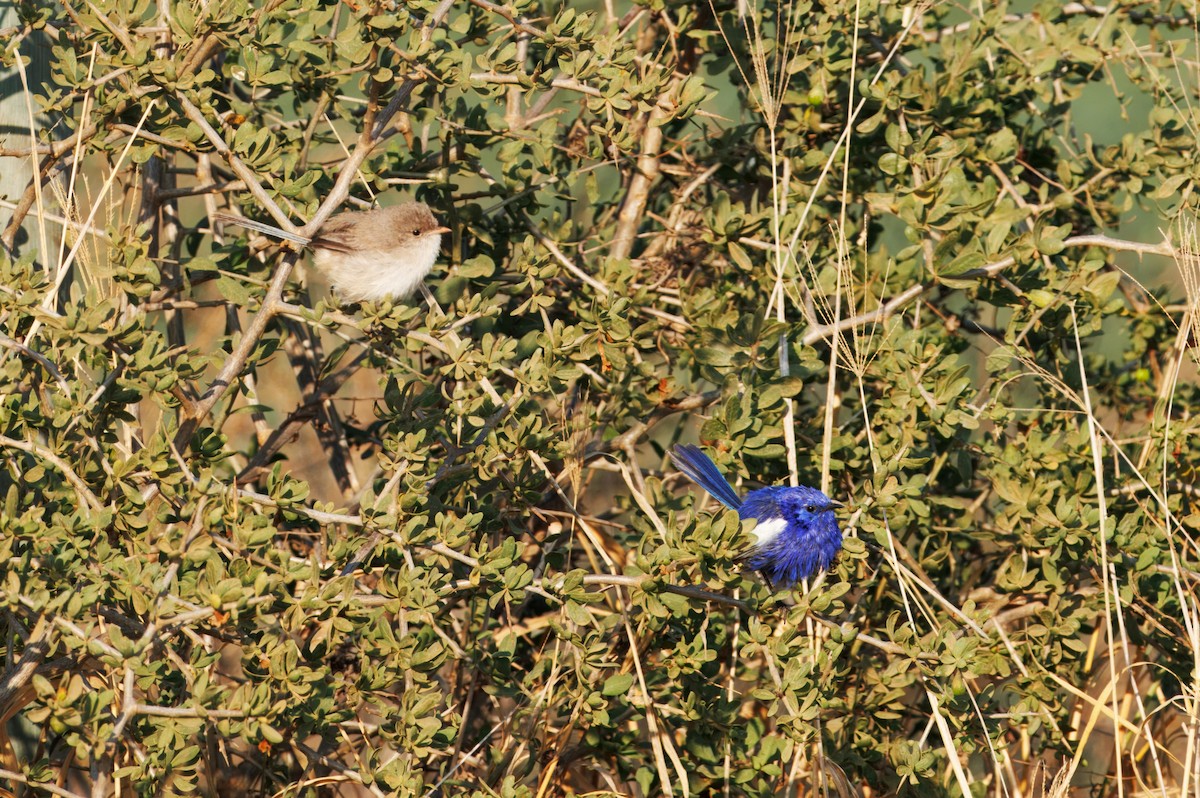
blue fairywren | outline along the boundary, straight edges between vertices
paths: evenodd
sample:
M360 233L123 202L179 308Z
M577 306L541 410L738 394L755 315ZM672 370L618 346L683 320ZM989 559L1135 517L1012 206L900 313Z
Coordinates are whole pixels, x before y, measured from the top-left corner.
M709 457L696 446L678 445L671 450L670 457L678 470L728 508L737 511L741 519L755 519L756 525L752 532L757 541L742 559L751 568L759 572L772 588L787 588L830 567L842 546L842 535L833 510L843 506L815 488L779 486L757 489L740 498Z

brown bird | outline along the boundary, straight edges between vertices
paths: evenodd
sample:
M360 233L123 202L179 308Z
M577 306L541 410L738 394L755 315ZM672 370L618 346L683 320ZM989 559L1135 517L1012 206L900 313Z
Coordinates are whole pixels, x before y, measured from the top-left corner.
M442 234L450 232L449 228L440 225L427 205L420 202L407 202L396 206L365 211L340 213L326 221L311 240L263 223L223 213L214 214L214 219L235 224L313 249L315 266L329 279L338 297L349 302L408 297L431 270L439 251Z

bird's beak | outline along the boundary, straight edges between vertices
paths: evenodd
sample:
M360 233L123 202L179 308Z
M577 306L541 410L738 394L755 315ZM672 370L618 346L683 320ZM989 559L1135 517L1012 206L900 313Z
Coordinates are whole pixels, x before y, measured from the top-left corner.
M445 234L450 233L451 229L447 227L442 226L433 229L429 231L430 233Z
M841 502L831 500L829 504L831 508L843 508L845 505Z

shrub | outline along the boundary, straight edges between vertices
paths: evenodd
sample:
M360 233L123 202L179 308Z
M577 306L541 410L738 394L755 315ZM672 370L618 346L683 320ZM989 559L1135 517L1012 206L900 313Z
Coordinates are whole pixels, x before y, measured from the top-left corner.
M35 138L8 136L6 165L39 164L5 231L0 274L0 516L6 663L0 682L2 780L26 794L771 795L809 791L942 794L1189 789L1198 643L1194 330L1199 301L1195 4L898 5L871 2L711 3L365 2L163 3L21 3L4 58L44 121ZM211 217L228 209L311 233L338 208L422 198L454 232L424 299L338 308L295 248L260 244ZM809 483L844 501L845 549L833 572L794 591L774 592L736 567L749 530L672 473L664 448L697 438L738 485ZM28 81L43 40L50 81Z

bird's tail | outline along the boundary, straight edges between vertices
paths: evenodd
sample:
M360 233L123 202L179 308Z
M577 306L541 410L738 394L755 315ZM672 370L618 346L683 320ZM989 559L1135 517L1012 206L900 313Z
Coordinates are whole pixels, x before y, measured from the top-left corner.
M697 447L690 445L676 445L669 453L671 459L679 471L705 490L714 498L730 509L737 510L743 502L710 458Z
M243 217L221 212L212 214L212 220L237 225L276 238L306 246L310 243L310 239L283 230L277 227Z

